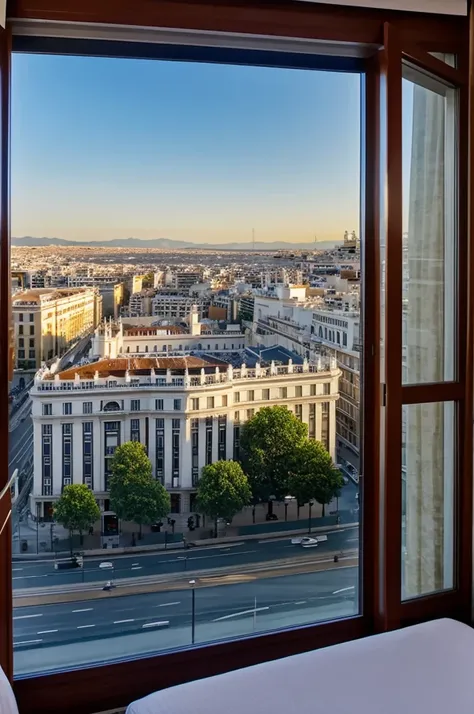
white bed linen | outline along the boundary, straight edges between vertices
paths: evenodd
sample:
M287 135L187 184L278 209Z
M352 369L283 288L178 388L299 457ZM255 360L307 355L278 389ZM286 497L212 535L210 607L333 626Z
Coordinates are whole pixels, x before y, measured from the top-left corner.
M0 714L18 714L18 710L13 692L9 682L1 667L0 668Z
M314 651L162 690L133 703L127 708L127 714L302 714L474 714L474 630L456 621L443 619Z

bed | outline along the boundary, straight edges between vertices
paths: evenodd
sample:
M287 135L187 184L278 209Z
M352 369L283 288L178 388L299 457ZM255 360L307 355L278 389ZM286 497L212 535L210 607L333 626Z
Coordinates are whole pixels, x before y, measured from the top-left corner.
M442 619L274 661L159 691L129 705L126 714L260 714L265 711L275 714L474 714L474 630L454 620Z

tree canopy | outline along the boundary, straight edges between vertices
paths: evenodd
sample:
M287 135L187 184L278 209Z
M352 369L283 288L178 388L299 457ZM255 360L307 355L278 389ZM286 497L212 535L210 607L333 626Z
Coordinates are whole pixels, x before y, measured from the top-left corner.
M111 467L112 476L110 482L110 500L112 508L120 519L134 522L140 526L140 534L142 525L149 525L158 521L170 512L170 496L162 484L154 479L152 475L152 466L143 445L138 442L127 442L117 448L113 457Z
M333 498L340 495L340 489L344 486L344 481L340 471L335 468L330 455L319 441L313 441L308 439L303 441L295 452L288 483L291 495L295 497L300 506L314 499L323 506L323 517L325 505L329 504Z
M215 531L217 536L217 518L223 518L229 520L245 506L249 504L251 499L251 492L247 477L244 473L240 464L234 461L219 461L203 467L199 481L197 498L200 511L215 521Z
M81 535L100 518L100 510L92 492L85 484L73 484L64 487L63 493L54 506L54 516L55 520L69 530L70 536L71 555L72 553L72 533L77 532Z
M288 479L298 448L307 438L307 426L303 423L290 411L282 406L275 406L261 408L242 428L240 444L243 468L248 477L255 502L270 502L271 496L280 501L289 493L288 486Z

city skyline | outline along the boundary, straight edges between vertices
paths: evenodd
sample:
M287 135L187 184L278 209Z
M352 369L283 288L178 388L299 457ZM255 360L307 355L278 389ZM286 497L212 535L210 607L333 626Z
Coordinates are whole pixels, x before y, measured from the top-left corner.
M13 64L12 205L12 235L60 237L70 240L96 241L127 238L183 240L196 243L251 242L254 229L256 242L305 242L341 240L345 230L359 229L360 75L269 68L95 58L15 55Z

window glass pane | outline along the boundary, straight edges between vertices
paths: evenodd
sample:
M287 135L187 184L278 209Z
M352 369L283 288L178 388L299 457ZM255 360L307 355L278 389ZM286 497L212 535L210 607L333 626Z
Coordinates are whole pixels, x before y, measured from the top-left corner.
M453 553L454 543L455 433L455 406L453 402L403 405L402 417L402 598L409 598L447 589L453 588L454 569Z
M359 74L196 63L17 54L13 57L12 234L21 237L12 242L16 391L12 408L11 463L20 469L19 494L13 526L13 551L33 556L14 568L14 656L17 675L63 669L351 616L360 612L359 591L360 311L360 78ZM140 479L129 511L114 494L116 456L123 448L143 449L148 485ZM92 498L91 524L70 534L59 505L72 487ZM207 503L205 475L222 470L246 489L218 480ZM94 551L103 554L71 568L70 551ZM36 363L28 364L30 329L35 330ZM157 487L163 497L151 515L148 498ZM268 414L270 420L261 437L250 429ZM41 588L41 602L17 598L19 589L34 595ZM183 544L208 540L212 548L183 548ZM108 596L117 579L127 583ZM159 580L148 593L147 577ZM115 548L125 549L126 557L117 557Z
M457 93L439 82L404 65L403 94L403 216L404 220L403 251L404 258L402 344L403 380L406 384L448 381L455 379L455 271L457 236L456 215L455 128Z

